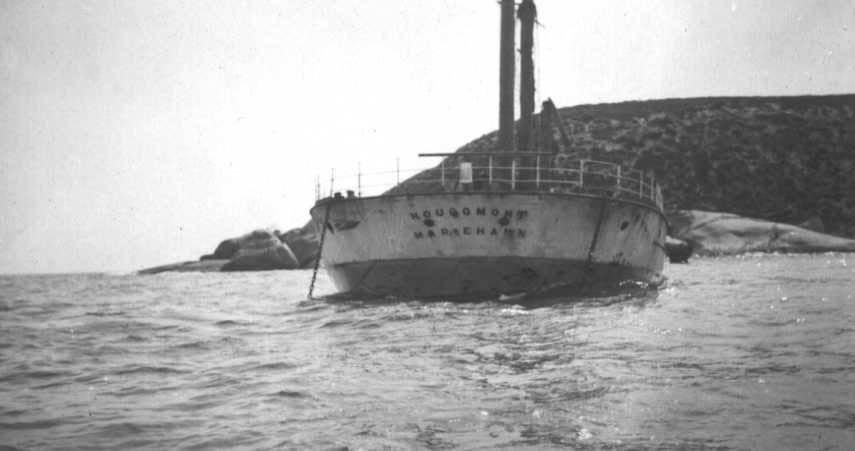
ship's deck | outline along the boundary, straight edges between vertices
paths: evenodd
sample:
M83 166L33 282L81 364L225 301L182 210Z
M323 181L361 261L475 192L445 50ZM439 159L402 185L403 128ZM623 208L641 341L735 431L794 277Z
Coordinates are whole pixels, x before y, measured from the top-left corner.
M626 200L651 206L661 212L663 208L662 192L653 174L634 169L628 169L616 163L586 159L572 159L550 153L534 152L476 152L472 153L450 153L423 154L419 156L443 158L440 164L431 168L402 171L398 169L392 171L364 173L359 169L357 173L336 177L334 170L326 186L321 186L320 177L316 184L316 200L320 201L326 192L331 197L361 197L381 195L415 195L447 193L540 193L588 195ZM401 182L401 174L411 175Z

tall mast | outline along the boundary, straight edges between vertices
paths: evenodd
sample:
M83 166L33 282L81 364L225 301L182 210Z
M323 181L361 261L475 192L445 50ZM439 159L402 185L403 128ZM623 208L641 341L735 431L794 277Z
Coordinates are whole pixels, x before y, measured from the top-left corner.
M520 51L521 58L520 67L520 104L521 114L518 138L518 150L524 151L531 150L533 142L532 136L533 122L533 116L535 109L535 87L533 54L534 36L534 27L537 13L535 4L533 0L523 0L518 9L518 16L521 24Z
M514 106L515 60L515 7L514 0L501 0L501 28L500 51L500 77L499 130L498 151L513 151L515 142L514 135Z

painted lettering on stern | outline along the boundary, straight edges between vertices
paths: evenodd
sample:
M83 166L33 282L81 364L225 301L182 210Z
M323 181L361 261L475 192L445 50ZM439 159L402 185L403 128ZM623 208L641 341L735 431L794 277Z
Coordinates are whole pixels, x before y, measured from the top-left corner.
M441 228L436 231L429 229L425 231L414 231L412 236L416 239L443 237L457 238L461 237L480 236L486 236L507 238L514 239L527 237L527 230L522 228L502 228L496 227L490 228L465 226L461 228Z
M468 207L458 208L454 207L444 208L441 207L437 208L430 208L419 211L412 211L408 214L413 221L422 221L426 219L444 217L462 220L468 217L484 217L507 218L518 221L524 221L528 216L529 212L524 209L501 209L497 208L477 207L472 208Z
M520 225L528 218L529 212L524 209L504 209L480 206L473 207L435 207L409 212L410 219L423 225L426 229L413 232L413 239L479 237L493 237L501 239L522 239L527 237L527 229Z

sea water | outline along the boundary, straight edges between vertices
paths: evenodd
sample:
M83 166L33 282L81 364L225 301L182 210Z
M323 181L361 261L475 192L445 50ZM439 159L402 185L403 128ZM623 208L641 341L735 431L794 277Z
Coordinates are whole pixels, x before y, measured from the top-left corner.
M569 448L852 449L855 445L855 254L764 255L692 260L690 264L666 266L667 284L658 290L634 288L610 296L552 299L526 305L498 301L474 303L306 300L311 271L206 274L178 273L149 276L92 274L0 276L0 444L13 449L129 448L183 449L534 449ZM318 292L332 292L330 281L321 277Z

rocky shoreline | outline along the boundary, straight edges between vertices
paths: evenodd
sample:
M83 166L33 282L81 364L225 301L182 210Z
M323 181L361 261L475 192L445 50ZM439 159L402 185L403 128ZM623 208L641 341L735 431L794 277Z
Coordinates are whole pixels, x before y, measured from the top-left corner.
M855 240L835 236L793 225L744 217L728 213L693 210L679 210L668 215L669 233L666 248L671 263L686 263L691 256L708 257L760 252L798 253L855 252ZM165 272L203 272L308 269L313 267L319 251L319 238L309 223L308 225L284 233L274 230L259 229L242 236L223 240L211 254L204 255L197 261L189 261L143 269L138 274L155 274Z
M304 269L313 267L317 258L319 247L319 241L310 225L283 233L277 230L259 229L238 237L222 240L212 253L201 256L198 261L188 261L148 268L138 271L139 274L155 274L165 272L211 272L252 271Z
M755 252L804 253L844 252L855 252L855 240L831 235L799 226L739 216L734 214L696 210L677 211L668 216L671 237L686 243L691 249L692 254L700 256L711 256L732 255Z

